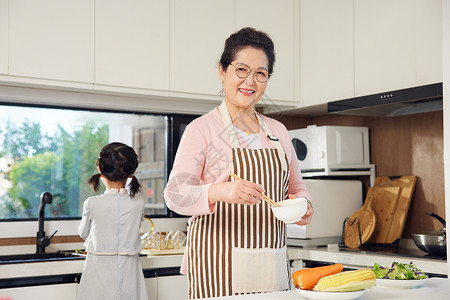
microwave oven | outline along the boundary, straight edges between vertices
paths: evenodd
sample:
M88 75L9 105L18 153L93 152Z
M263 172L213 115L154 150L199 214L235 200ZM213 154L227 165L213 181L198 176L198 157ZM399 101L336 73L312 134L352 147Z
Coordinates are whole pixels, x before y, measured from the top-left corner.
M368 127L352 126L321 126L311 125L306 128L291 130L289 132L290 137L300 164L302 177L332 175L370 175L374 177L375 173L374 165L370 164L369 133Z

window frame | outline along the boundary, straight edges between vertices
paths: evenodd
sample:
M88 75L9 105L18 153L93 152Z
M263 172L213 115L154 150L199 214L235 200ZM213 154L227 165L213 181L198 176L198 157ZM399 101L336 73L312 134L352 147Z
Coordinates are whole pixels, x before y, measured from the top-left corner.
M0 101L0 106L9 106L35 108L73 110L90 112L113 113L145 115L165 117L166 121L165 139L164 172L164 186L167 184L168 178L173 165L174 158L183 132L180 130L180 126L189 124L189 122L198 117L198 115L152 112L132 110L110 109L104 109L89 107L83 107L72 105L54 105L31 103L20 103L16 102ZM146 214L146 217L149 217L153 219L164 218L187 218L170 210L164 202L164 214ZM9 219L0 219L0 223L27 222L34 222L38 220L38 218L11 218ZM81 216L76 217L45 217L46 221L67 221L80 220Z

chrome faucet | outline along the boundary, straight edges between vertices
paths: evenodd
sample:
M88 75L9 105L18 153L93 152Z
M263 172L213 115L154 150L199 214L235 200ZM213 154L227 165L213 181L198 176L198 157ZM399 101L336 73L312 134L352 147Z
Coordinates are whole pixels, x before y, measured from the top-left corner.
M52 194L48 192L45 192L41 194L40 201L38 221L39 225L39 229L37 233L36 244L36 253L39 254L43 254L45 253L45 249L50 243L50 239L55 235L58 230L57 230L49 237L45 236L44 225L45 216L44 218L45 206L47 204L51 204L52 202Z

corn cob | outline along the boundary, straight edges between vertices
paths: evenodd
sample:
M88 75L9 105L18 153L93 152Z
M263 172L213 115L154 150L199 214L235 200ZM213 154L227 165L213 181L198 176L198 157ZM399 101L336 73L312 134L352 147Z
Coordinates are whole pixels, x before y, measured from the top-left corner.
M318 282L313 289L316 291L343 292L354 291L360 290L372 287L376 284L376 279L375 275L373 271L369 269L363 269L359 270L345 271L339 273L321 278Z

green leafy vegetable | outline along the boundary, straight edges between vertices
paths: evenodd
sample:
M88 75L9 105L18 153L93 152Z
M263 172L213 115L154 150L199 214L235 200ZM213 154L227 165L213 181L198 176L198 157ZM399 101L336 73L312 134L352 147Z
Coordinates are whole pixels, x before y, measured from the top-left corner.
M393 279L406 280L423 279L428 277L418 268L411 262L408 264L404 264L397 262L393 262L391 267L382 266L376 262L372 268L372 270L375 274L376 278L383 279Z
M386 274L389 270L389 268L384 267L377 263L376 262L372 268L372 270L375 274L376 278L384 278Z

